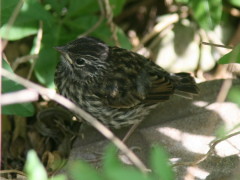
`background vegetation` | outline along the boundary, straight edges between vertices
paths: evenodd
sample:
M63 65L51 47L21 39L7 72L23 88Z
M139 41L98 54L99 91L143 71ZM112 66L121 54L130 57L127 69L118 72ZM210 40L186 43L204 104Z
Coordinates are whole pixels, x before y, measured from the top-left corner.
M135 51L153 60L158 64L170 71L188 71L195 75L200 82L220 78L226 78L240 75L239 65L240 61L240 28L239 24L240 10L240 0L234 0L145 0L36 0L1 0L1 27L0 31L2 42L2 66L9 71L51 89L55 88L53 81L55 69L59 59L59 55L52 47L64 44L83 35L88 35L98 37L110 45L115 45ZM43 155L46 149L40 149L40 145L26 145L28 127L34 124L41 110L54 106L52 102L41 98L36 101L2 106L2 122L3 150L4 154L2 168L23 170L27 151L32 147L36 150L39 156ZM126 169L114 156L114 151L110 148L106 151L107 160L103 162L104 174L100 175L87 164L79 161L70 170L71 175L76 179L87 179L87 177L80 177L78 170L80 169L93 179L103 179L107 177L111 179L123 179L124 174L133 179L174 179L174 174L168 164L167 154L160 147L154 147L150 161L153 173L146 176L134 169ZM28 160L25 169L29 179L47 179L47 175L43 169L40 178L31 163L35 163L41 166L32 151L28 156ZM23 86L2 76L2 93L5 94L25 89ZM240 87L229 90L228 99L240 105ZM225 48L216 47L212 44L226 44ZM203 45L202 41L211 43L211 45ZM234 65L229 68L228 63L237 63ZM56 177L60 179L65 177Z

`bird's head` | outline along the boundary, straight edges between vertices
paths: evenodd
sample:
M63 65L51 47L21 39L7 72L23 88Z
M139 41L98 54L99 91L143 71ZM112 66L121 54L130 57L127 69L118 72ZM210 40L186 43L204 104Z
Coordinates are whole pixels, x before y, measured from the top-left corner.
M89 37L82 37L67 44L63 46L55 47L55 49L61 53L62 57L60 64L62 65L61 69L65 71L66 71L70 72L68 73L75 76L75 78L79 78L79 81L83 81L93 77L100 76L106 71L107 65L107 59L109 51L109 47L103 42L95 38Z

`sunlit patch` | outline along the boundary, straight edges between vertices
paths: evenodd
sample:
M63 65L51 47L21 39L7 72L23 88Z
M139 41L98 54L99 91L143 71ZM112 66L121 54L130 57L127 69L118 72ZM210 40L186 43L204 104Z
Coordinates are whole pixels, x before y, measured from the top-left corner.
M193 152L194 153L205 154L209 151L210 143L217 137L212 136L198 135L180 131L180 130L170 127L164 127L156 129L159 131L159 132L172 139L179 142L189 151ZM239 154L240 156L240 144L238 143L240 138L240 135L237 135L219 143L215 148L215 150L216 154L222 157L231 156L229 155Z
M216 137L212 136L196 135L194 134L183 132L177 129L169 127L163 127L158 129L159 132L167 136L176 141L177 141L181 142L184 147L190 151L196 153L201 153L199 154L207 153L207 152L209 149L209 143Z
M193 102L194 105L200 107L204 107L208 105L210 103L203 101L197 101Z
M234 136L226 140L219 143L215 148L216 154L220 155L218 156L224 157L236 154L240 155L240 142L239 144L240 135L235 135L237 136Z
M230 103L225 102L224 105L221 103L215 103L208 106L207 105L206 109L216 112L220 117L222 121L223 120L225 124L226 129L231 129L237 125L238 123L239 125L240 115L240 110L238 106L236 104Z
M172 164L174 164L180 161L181 159L182 158L178 158L174 157L175 158L171 158L169 159Z
M197 167L188 167L187 169L187 173L184 179L186 180L190 180L198 178L203 180L206 179L206 178L210 173L204 170Z

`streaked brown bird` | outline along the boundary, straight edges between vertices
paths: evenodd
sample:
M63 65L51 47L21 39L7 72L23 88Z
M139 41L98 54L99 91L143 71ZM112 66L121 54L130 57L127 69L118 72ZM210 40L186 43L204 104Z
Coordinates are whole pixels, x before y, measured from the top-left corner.
M184 73L170 74L155 63L136 53L117 47L109 46L100 40L92 37L82 37L67 44L56 48L62 55L55 74L55 83L60 93L67 98L99 120L104 124L111 127L118 128L136 123L140 121L155 107L160 103L169 99L171 95L175 94L190 98L193 94L198 94L198 89L194 80L188 73Z

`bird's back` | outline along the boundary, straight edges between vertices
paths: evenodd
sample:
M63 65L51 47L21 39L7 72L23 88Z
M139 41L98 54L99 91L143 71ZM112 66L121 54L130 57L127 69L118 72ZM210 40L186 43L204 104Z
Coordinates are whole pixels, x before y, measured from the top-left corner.
M65 58L62 59L57 68L55 76L55 81L60 93L71 100L86 111L88 112L105 124L117 128L130 125L142 120L149 112L153 108L159 104L160 102L168 100L170 96L176 93L189 97L193 94L197 94L198 90L194 80L188 73L171 74L166 71L151 61L136 53L117 47L110 47L102 42L89 38L84 38L84 42L87 46L89 40L92 47L90 52L94 51L95 43L99 48L99 52L94 52L94 54L89 54L72 51L72 49L77 49L78 44L81 44L81 39L73 41L74 43L64 46L66 50ZM84 56L84 63L75 67L73 61ZM71 54L67 54L69 50L69 53L74 53L71 60L73 64L67 63L68 58L71 58ZM88 72L87 66L90 69L96 69L96 71Z

